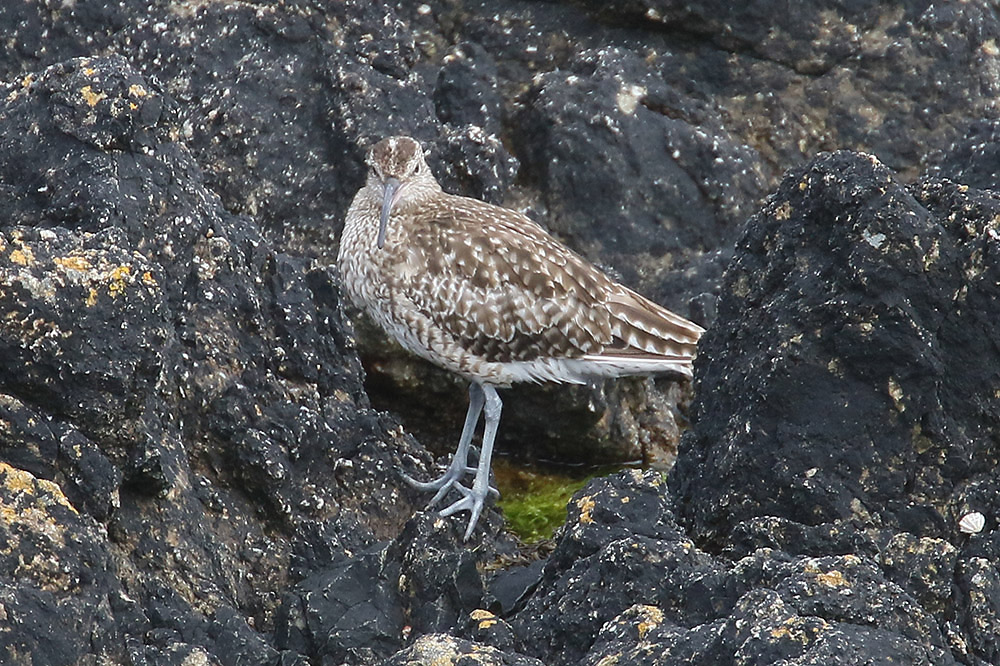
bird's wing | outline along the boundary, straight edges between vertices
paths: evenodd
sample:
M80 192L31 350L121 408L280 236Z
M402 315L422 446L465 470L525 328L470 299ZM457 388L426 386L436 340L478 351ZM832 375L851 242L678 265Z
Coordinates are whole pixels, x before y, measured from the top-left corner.
M515 212L470 199L447 196L436 206L425 206L412 222L407 246L398 249L405 270L396 272L401 278L394 287L397 293L472 353L492 362L529 361L541 358L599 358L605 355L636 358L663 356L691 358L700 328L615 282L560 243L530 219Z
M579 357L589 353L598 353L613 340L609 313L593 295L601 291L592 269L580 270L584 265L530 220L510 211L468 199L460 199L451 205L424 206L410 221L405 247L399 247L394 294L426 316L470 353L495 362L527 361L549 357Z

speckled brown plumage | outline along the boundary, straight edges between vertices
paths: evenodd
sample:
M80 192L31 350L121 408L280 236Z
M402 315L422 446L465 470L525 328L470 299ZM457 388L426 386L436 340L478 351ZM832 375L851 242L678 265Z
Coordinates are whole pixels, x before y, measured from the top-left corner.
M425 163L419 143L407 137L393 137L380 142L369 152L370 175L348 211L338 259L344 286L349 296L407 349L472 381L472 399L459 449L447 475L436 482L418 485L438 490L435 502L452 486L466 495L442 513L448 514L467 508L474 512L466 537L471 533L484 498L489 463L486 436L476 480L471 491L457 482L465 472L465 456L480 407L486 406L488 435L492 410L495 414L493 433L501 406L494 388L522 381L551 381L581 383L594 377L671 372L689 376L701 328L617 283L553 238L533 221L515 211L443 192Z

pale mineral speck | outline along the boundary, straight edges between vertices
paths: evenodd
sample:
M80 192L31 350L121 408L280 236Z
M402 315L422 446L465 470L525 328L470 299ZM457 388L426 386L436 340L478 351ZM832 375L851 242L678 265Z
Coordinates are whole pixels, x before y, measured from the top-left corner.
M959 528L963 533L970 534L980 533L984 529L985 523L985 516L981 512L976 511L965 514L959 521Z

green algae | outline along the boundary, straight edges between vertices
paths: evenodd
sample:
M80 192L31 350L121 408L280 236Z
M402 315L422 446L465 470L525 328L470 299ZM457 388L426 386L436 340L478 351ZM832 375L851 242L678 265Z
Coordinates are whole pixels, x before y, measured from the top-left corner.
M556 529L566 521L568 503L572 496L592 478L612 471L616 468L597 468L547 469L534 466L530 467L519 466L504 458L494 458L493 470L501 497L498 503L506 518L508 529L527 544L551 539Z

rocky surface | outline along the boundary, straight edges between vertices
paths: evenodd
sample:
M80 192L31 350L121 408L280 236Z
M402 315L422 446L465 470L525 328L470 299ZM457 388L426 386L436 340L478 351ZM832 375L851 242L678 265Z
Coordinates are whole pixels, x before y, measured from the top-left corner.
M177 127L163 117L165 99L120 58L70 60L9 84L2 92L0 169L4 188L0 346L3 422L4 589L2 639L5 663L87 663L87 657L119 663L180 663L189 658L268 663L279 656L267 638L283 594L298 575L396 532L413 511L397 475L385 473L423 455L414 443L371 410L361 386L361 370L340 311L338 291L328 272L278 251L249 219L227 211L209 189L188 150L170 139Z
M990 438L1000 411L999 354L992 318L1000 297L1000 264L995 263L997 201L991 193L935 179L904 188L875 159L839 152L789 174L784 185L749 224L725 277L719 307L730 328L709 333L700 345L700 380L713 390L699 391L694 416L699 424L677 469L691 526L710 541L732 532L733 525L762 512L807 524L878 519L883 526L929 536L954 536L955 520L963 511L962 489L974 478L994 472L998 452ZM757 455L762 449L779 456L780 462Z
M0 17L0 201L0 662L16 664L539 664L999 663L1000 620L998 430L998 250L996 164L997 20L987 3L817 3L793 12L772 3L438 1L392 8L373 3L178 3L122 1L113 3L2 3ZM677 410L684 388L663 380L511 395L500 444L573 460L671 456L681 425L691 420L671 473L629 471L594 481L576 496L548 557L525 557L491 510L469 544L460 544L460 521L426 513L395 471L429 476L432 459L420 443L450 449L464 410L464 387L375 343L365 343L367 390L353 330L328 264L370 140L395 131L418 136L445 188L519 208L537 217L587 257L671 308L712 326L701 347L690 414ZM959 522L974 511L986 518L980 531L961 531Z

